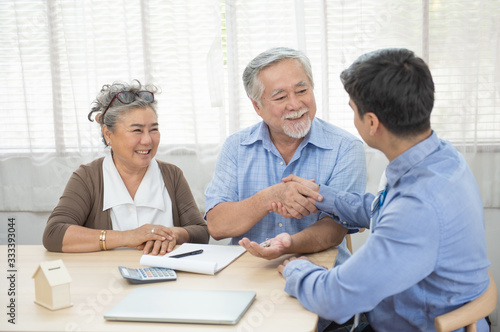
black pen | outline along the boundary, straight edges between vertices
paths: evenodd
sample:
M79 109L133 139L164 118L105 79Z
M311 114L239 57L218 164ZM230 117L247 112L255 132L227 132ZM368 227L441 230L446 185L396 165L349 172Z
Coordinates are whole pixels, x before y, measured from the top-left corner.
M201 249L193 251L184 253L171 256L167 256L170 258L181 258L183 257L195 255L203 253L203 250Z

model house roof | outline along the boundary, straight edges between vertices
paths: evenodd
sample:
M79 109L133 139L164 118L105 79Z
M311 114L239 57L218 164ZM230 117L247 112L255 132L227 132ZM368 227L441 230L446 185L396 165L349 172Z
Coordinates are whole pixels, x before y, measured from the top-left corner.
M72 281L71 277L64 264L62 260L60 259L58 260L42 262L34 273L33 278L35 278L39 272L42 272L45 276L50 286L53 287L59 285L68 283Z

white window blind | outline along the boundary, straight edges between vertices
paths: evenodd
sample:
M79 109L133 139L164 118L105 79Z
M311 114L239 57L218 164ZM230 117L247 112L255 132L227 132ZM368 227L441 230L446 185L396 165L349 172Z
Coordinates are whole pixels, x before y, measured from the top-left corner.
M137 1L104 2L100 1L5 1L0 4L2 58L4 63L1 67L5 86L0 92L6 102L0 107L8 113L6 129L0 133L0 151L2 155L21 152L36 153L62 153L101 148L98 126L86 120L91 104L102 85L118 81L130 81L134 79L157 85L162 91L157 97L159 104L159 117L163 145L174 145L206 143L217 143L222 139L219 127L224 125L223 102L224 94L220 8L220 1L189 1L185 2Z
M4 81L2 109L10 115L4 119L5 130L0 133L2 155L14 152L54 152L61 153L100 146L97 130L86 118L91 102L102 85L117 80L137 79L157 84L163 92L158 96L163 145L218 143L229 133L254 123L259 120L245 94L241 82L241 73L249 60L263 50L278 45L300 48L307 53L313 65L319 116L355 133L345 94L339 80L339 74L361 53L383 47L407 47L426 59L431 67L436 85L436 104L432 119L433 127L443 137L462 144L500 144L499 91L500 83L499 55L500 1L430 1L426 7L419 1L396 2L392 1L225 1L159 1L93 1L2 1L0 10L2 66L1 70Z
M440 135L460 145L499 145L500 137L500 1L436 1L431 4L429 12L429 61L435 82L437 91L435 109L432 119L433 125Z
M0 195L0 209L13 209L14 199L9 200L13 189L24 195L45 199L34 208L47 209L52 208L65 183L49 186L38 174L49 158L71 156L76 162L58 161L56 175L62 167L66 174L74 169L76 163L89 161L103 152L98 125L87 120L91 104L103 84L134 79L155 84L161 89L158 99L160 131L162 135L159 154L187 150L192 154L201 154L213 164L219 146L229 134L260 121L243 89L241 75L247 63L260 52L275 46L287 46L303 50L310 58L313 70L318 116L355 134L352 110L347 106L348 98L339 80L339 73L363 53L384 47L407 47L425 59L431 68L436 86L436 101L431 121L433 128L442 138L451 140L462 151L500 151L500 0L411 1L371 0L338 1L330 0L194 0L185 1L139 0L104 1L3 0L0 4L0 71L2 82L0 111L3 116L0 134ZM500 174L492 170L484 171L489 174L487 196L489 206L500 206ZM31 174L12 177L12 158L23 158ZM211 177L209 168L200 172L206 177ZM200 187L199 198L204 195Z
M352 112L347 105L347 97L339 79L339 73L361 54L375 49L389 47L407 47L427 61L433 73L436 87L436 101L432 119L433 127L441 137L451 140L458 145L474 145L499 146L500 139L500 1L404 1L284 1L275 0L270 5L265 1L232 2L228 9L231 17L236 17L233 31L228 34L228 47L233 47L239 64L232 69L241 73L248 61L260 51L278 44L303 49L311 59L316 86L315 91L318 104L318 116L356 134L352 119ZM254 119L251 108L243 93L238 93L238 100L231 106L240 110L240 128L249 125ZM258 17L266 17L258 22Z

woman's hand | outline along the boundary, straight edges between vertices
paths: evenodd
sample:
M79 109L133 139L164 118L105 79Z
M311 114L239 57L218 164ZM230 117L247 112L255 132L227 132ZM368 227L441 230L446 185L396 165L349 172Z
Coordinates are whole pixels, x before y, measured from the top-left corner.
M130 247L136 247L146 242L151 241L160 241L171 240L171 233L167 227L160 225L145 224L135 229L123 232L125 237L124 242L125 246Z
M167 235L165 240L150 240L140 244L137 247L138 250L143 250L143 253L146 254L159 255L157 254L163 255L173 250L177 244L181 244L189 241L189 235L185 229L181 227L172 227L168 228L163 226L155 225L153 226L159 227L163 227Z

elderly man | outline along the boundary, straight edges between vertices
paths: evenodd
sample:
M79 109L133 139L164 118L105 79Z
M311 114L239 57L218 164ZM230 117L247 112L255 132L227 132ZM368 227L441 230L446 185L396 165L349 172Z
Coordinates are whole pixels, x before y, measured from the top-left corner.
M286 183L295 182L308 186L311 192L302 192L312 198L321 194L324 199L315 206L351 227L370 227L371 233L366 242L346 263L329 270L315 265L304 259L285 261L278 269L286 278L285 291L299 299L304 306L324 318L343 323L354 314L366 312L369 326L359 326L356 331L433 331L435 317L455 309L479 296L487 289L489 282L482 200L474 177L462 155L448 142L441 140L431 128L430 118L434 100L434 86L431 74L425 62L406 49L385 49L363 55L340 75L344 86L350 97L350 105L354 112L354 123L363 140L370 146L383 152L390 162L386 169L379 195L369 194L359 195L318 185L307 179L291 176L285 179ZM488 327L484 319L478 323L478 331L487 331ZM287 209L278 205L278 211L285 214Z
M299 183L285 183L281 180L291 174L313 180L318 184L336 189L359 193L364 192L366 181L366 170L364 148L361 141L345 131L317 118L311 67L308 59L302 52L287 48L273 48L259 55L249 63L243 74L244 86L255 110L262 119L259 123L228 136L219 154L213 178L206 190L206 218L209 231L213 238L220 239L231 237L231 244L240 244L253 254L268 259L272 259L288 253L309 253L340 245L337 265L350 256L343 241L347 229L333 221L331 216L317 211L314 200L304 197L301 192L308 188ZM272 212L274 203L279 201L287 207L291 215L285 216Z

